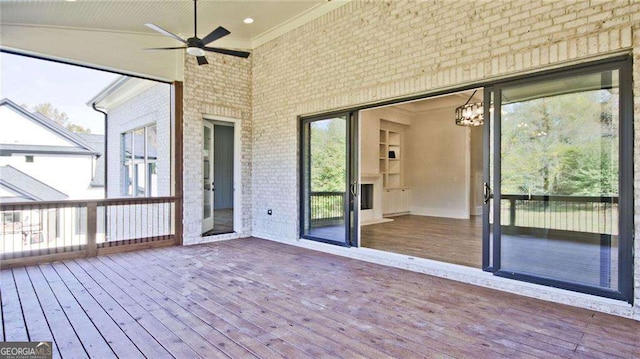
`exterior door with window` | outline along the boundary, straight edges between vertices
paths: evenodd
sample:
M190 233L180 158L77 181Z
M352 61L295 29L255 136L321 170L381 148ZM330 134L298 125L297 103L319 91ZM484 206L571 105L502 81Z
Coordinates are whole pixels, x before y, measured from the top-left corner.
M356 141L355 113L345 113L337 115L303 119L301 132L302 136L301 191L301 237L318 241L346 246L357 244L355 236L356 213L354 205L358 187L356 179L357 169L356 153L354 149Z
M485 198L493 208L485 217L485 270L495 271L496 275L628 301L632 300L632 164L632 133L630 60L619 60L497 84L484 100L493 100L493 114L486 113L491 123L484 138L493 148L485 147L486 180L492 167L493 198Z

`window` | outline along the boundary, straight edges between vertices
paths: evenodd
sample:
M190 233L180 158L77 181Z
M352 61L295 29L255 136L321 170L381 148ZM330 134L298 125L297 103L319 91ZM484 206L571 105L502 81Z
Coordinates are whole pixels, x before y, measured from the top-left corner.
M33 163L34 161L34 156L32 155L29 155L25 156L25 162L29 163Z
M13 223L22 221L21 220L21 212L16 211L12 212L5 211L7 212L4 212L0 213L0 219L2 223L7 224Z
M157 155L157 127L155 123L122 133L122 195L136 197L148 197L157 196L157 173L156 169Z

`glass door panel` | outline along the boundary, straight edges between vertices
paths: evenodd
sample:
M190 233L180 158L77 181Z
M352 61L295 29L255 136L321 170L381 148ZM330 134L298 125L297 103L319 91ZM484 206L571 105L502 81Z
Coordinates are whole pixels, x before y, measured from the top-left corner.
M566 288L601 294L619 292L620 265L619 252L620 144L620 70L582 72L572 75L504 86L496 92L496 151L499 155L494 182L496 189L493 219L499 226L492 248L497 252L497 265L501 274Z
M336 244L348 245L349 241L350 215L349 210L351 198L349 180L348 137L349 133L349 114L340 116L303 121L302 176L302 220L301 233L303 237Z
M203 213L202 232L205 233L213 229L214 223L214 189L213 184L214 168L213 164L214 156L213 150L214 132L214 128L212 123L205 121L203 127L203 161L202 165L203 179Z

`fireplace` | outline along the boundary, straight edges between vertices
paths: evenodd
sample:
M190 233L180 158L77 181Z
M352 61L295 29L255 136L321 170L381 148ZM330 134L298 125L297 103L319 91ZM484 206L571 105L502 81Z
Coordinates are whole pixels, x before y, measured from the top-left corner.
M374 185L372 184L361 184L361 194L360 199L361 197L360 209L363 210L369 210L373 209Z
M361 225L365 225L393 221L382 217L382 201L383 179L381 174L376 173L374 174L361 174L360 197L360 214L359 216Z

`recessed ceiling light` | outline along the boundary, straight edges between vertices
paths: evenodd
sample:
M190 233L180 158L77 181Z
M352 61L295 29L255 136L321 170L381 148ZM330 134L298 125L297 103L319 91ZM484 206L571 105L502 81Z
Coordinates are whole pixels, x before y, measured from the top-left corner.
M249 17L247 18L246 18L242 21L246 24L250 24L254 22L254 19Z

